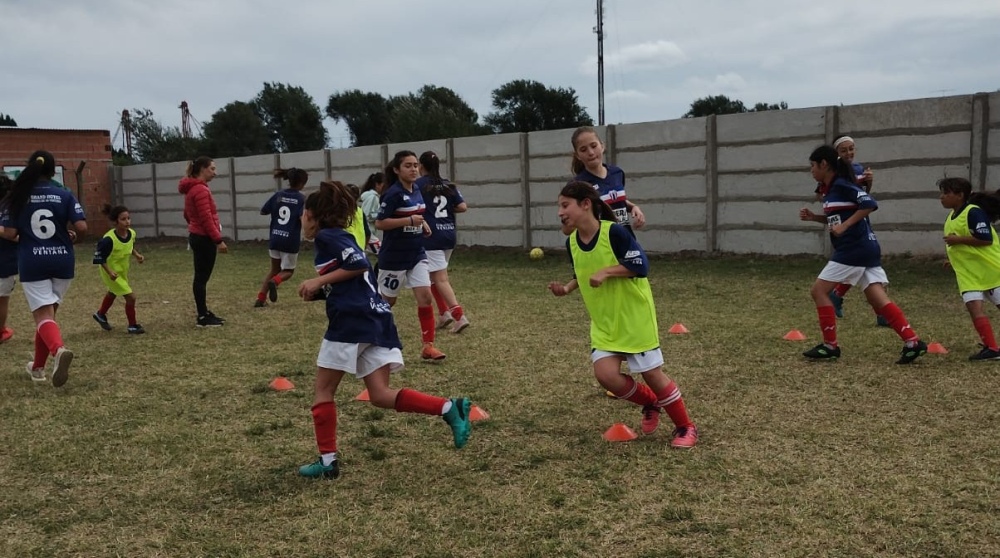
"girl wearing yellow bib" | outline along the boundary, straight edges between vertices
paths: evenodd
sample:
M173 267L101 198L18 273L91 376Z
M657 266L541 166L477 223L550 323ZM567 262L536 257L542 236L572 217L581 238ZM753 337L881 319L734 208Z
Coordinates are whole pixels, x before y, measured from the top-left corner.
M590 184L580 181L571 181L562 190L558 198L559 216L563 233L568 235L567 247L574 269L574 278L567 283L552 281L548 287L555 296L563 296L579 288L591 320L592 359L595 377L602 386L617 397L642 406L641 431L651 435L657 428L662 410L666 412L675 425L671 446L678 448L692 448L698 441L697 429L689 417L679 389L662 371L663 359L660 348L655 307L647 276L649 267L647 256L634 237L622 226L616 223L614 213ZM620 374L622 362L628 362L630 373L641 375L645 384L638 383L634 377Z
M981 351L970 356L969 360L1000 360L1000 352L989 319L985 314L983 301L987 299L1000 308L1000 245L991 223L1000 216L1000 196L972 192L971 182L963 178L946 178L939 181L940 201L943 207L952 210L945 222L944 229L944 240L949 261L956 275L958 287L983 346Z
M136 298L129 284L128 277L130 258L134 256L140 264L144 262L144 256L135 249L136 232L130 228L130 214L125 206L112 206L105 204L102 208L102 213L108 217L114 225L113 229L109 230L98 243L94 253L93 263L100 266L100 276L108 290L99 309L92 317L105 330L110 331L112 327L107 318L107 313L117 297L122 295L125 299L125 311L128 322L127 333L132 334L145 334L144 328L136 322L135 306Z

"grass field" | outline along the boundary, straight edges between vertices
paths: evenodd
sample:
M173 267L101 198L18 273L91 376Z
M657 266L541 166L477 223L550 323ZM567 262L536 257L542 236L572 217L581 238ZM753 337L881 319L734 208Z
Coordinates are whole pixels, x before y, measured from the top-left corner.
M0 556L186 556L497 557L600 556L643 557L772 556L1000 556L999 362L969 363L978 339L955 288L953 273L934 260L887 260L892 295L925 340L943 343L950 354L929 354L910 366L893 365L902 343L890 329L878 328L860 293L849 293L840 332L843 356L838 362L806 363L799 353L819 341L816 315L807 291L824 260L730 258L654 259L651 274L668 374L678 382L702 436L698 447L688 452L669 449L669 428L628 443L607 443L600 434L616 421L638 428L639 408L606 397L593 378L588 357L588 320L578 293L558 300L546 291L547 281L568 278L567 259L559 252L535 263L518 251L458 250L451 277L474 325L460 336L442 334L438 345L449 355L442 365L419 363L418 323L411 295L401 297L396 312L408 367L392 382L441 395L468 395L492 417L476 424L468 447L456 452L447 426L438 418L389 412L353 400L362 384L346 378L338 397L342 478L333 482L298 479L296 468L316 458L310 412L315 356L326 324L322 303L303 303L292 294L299 281L312 276L311 253L304 252L297 277L281 288L279 302L263 310L251 307L267 262L265 245L242 244L221 255L209 288L209 305L229 322L222 328L197 330L190 290L191 262L182 242L141 245L148 262L132 271L145 336L127 336L121 300L108 314L115 329L104 333L91 318L104 293L86 243L79 248L77 277L58 316L67 345L78 354L65 388L32 384L23 368L32 351L32 324L19 288L10 302L15 339L0 348ZM282 374L298 386L292 392L273 392L266 384ZM805 343L781 339L792 328L806 333ZM668 336L668 326L680 321L691 333Z

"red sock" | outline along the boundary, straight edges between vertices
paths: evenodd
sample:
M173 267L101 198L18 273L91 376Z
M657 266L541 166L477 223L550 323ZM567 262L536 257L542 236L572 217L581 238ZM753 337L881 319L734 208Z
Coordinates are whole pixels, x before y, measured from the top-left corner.
M98 311L101 316L105 316L113 304L117 296L109 292L105 296Z
M635 404L642 406L653 405L656 403L657 397L651 389L643 383L640 383L630 376L625 376L628 383L625 389L619 393L615 393L617 398L626 400Z
M37 332L48 349L50 354L54 356L57 350L64 345L59 327L54 320L45 320L38 325Z
M460 305L457 305L449 309L449 311L456 322L461 319L464 315L464 311Z
M321 454L333 453L337 451L336 439L337 413L335 402L332 401L315 404L312 408L315 435L319 452Z
M271 280L275 285L275 286L279 286L283 281L282 277L279 275L274 275Z
M978 333L984 345L991 350L997 351L998 347L994 335L989 318L985 316L982 316L977 318L973 319L974 326Z
M907 343L919 340L919 337L912 328L902 311L895 303L890 302L877 311L876 309L877 314L883 316L889 324L896 332L903 341Z
M34 347L35 345L35 351L32 368L37 369L44 368L49 354L48 349L40 334L36 331Z
M266 292L262 291L257 294L257 300L261 302L265 302Z
M676 427L687 427L694 426L688 415L682 396L674 381L670 381L663 391L656 394L657 400L656 405L665 410Z
M824 343L833 347L837 347L837 338L836 325L837 321L835 311L833 306L819 306L817 309L822 336Z
M448 400L444 398L430 395L411 389L404 388L399 391L393 408L398 412L405 412L432 415L441 415L443 407Z
M125 306L125 312L129 326L136 326L136 318L135 301L126 301Z
M851 284L839 283L833 290L837 295L841 297L845 296L847 292L851 289L852 285Z
M417 307L422 336L422 341L425 343L433 343L435 339L435 333L436 325L433 307L429 306L421 306Z
M431 294L434 295L434 301L437 305L438 309L438 314L443 314L448 311L448 303L444 301L444 297L443 297L435 284L431 282ZM456 320L459 318L455 318Z

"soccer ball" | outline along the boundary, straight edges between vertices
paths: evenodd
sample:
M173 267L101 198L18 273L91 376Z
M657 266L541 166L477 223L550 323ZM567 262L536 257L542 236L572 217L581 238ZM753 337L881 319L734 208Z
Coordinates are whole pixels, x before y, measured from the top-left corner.
M544 254L543 250L539 247L535 247L530 251L529 255L532 260L539 260L543 258Z

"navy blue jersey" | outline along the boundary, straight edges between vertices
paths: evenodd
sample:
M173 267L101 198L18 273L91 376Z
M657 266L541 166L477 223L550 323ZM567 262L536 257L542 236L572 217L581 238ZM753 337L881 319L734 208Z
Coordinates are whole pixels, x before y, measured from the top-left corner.
M586 170L576 175L575 180L586 182L594 186L603 201L613 209L616 220L619 224L630 225L630 218L625 190L625 175L623 170L617 166L604 164L608 175L604 178L600 178Z
M382 247L378 255L378 264L380 269L395 271L409 271L420 261L426 259L422 226L416 225L406 225L398 228L383 231ZM425 211L424 201L419 188L414 187L412 192L408 191L397 181L383 193L379 212L376 221L394 218L406 218L417 215L424 215Z
M649 267L648 257L634 236L623 225L615 224L609 228L609 239L612 250L620 264L640 278L648 276ZM569 254L571 268L573 263L573 259L570 242L577 242L580 249L584 251L590 251L595 247L599 238L600 230L590 242L585 244L580 241L578 233L574 233L567 237L566 244L567 253ZM574 272L573 278L577 277Z
M72 279L74 275L75 256L72 242L67 228L68 224L85 220L84 212L72 193L50 181L42 181L32 187L28 201L17 217L5 215L0 226L16 229L19 235L18 250L18 267L21 283L53 279Z
M456 217L455 208L465 201L458 189L451 185L453 189L449 189L448 193L430 194L427 189L432 179L428 176L423 176L416 181L416 187L420 188L423 198L429 202L429 207L424 216L432 232L431 236L424 239L425 250L446 250L453 249L456 245L457 240L456 229ZM450 184L446 179L444 184Z
M341 269L348 270L365 270L364 274L325 286L326 311L329 322L324 338L329 341L345 343L367 343L386 348L402 348L389 304L377 292L371 267L363 251L357 244L352 234L342 229L329 228L320 230L315 240L315 266L318 273L322 275Z
M261 208L261 215L270 215L269 249L289 253L299 253L301 238L301 217L304 207L305 197L300 191L292 189L286 189L273 194Z
M867 217L848 228L841 236L830 235L834 251L831 260L845 265L865 267L877 267L881 265L880 256L880 246ZM838 177L833 182L824 196L823 201L824 212L829 226L837 225L849 219L856 211L869 209L877 210L878 204L870 195L853 183Z
M863 177L864 171L864 167L861 163L851 163L853 172L855 176L855 182L859 185ZM817 194L824 195L827 193L824 183L817 183L815 191Z
M992 228L990 219L986 212L977 205L968 210L967 219L970 235L977 239L987 241L992 241ZM949 218L953 219L964 212L965 206L961 208L954 210Z

